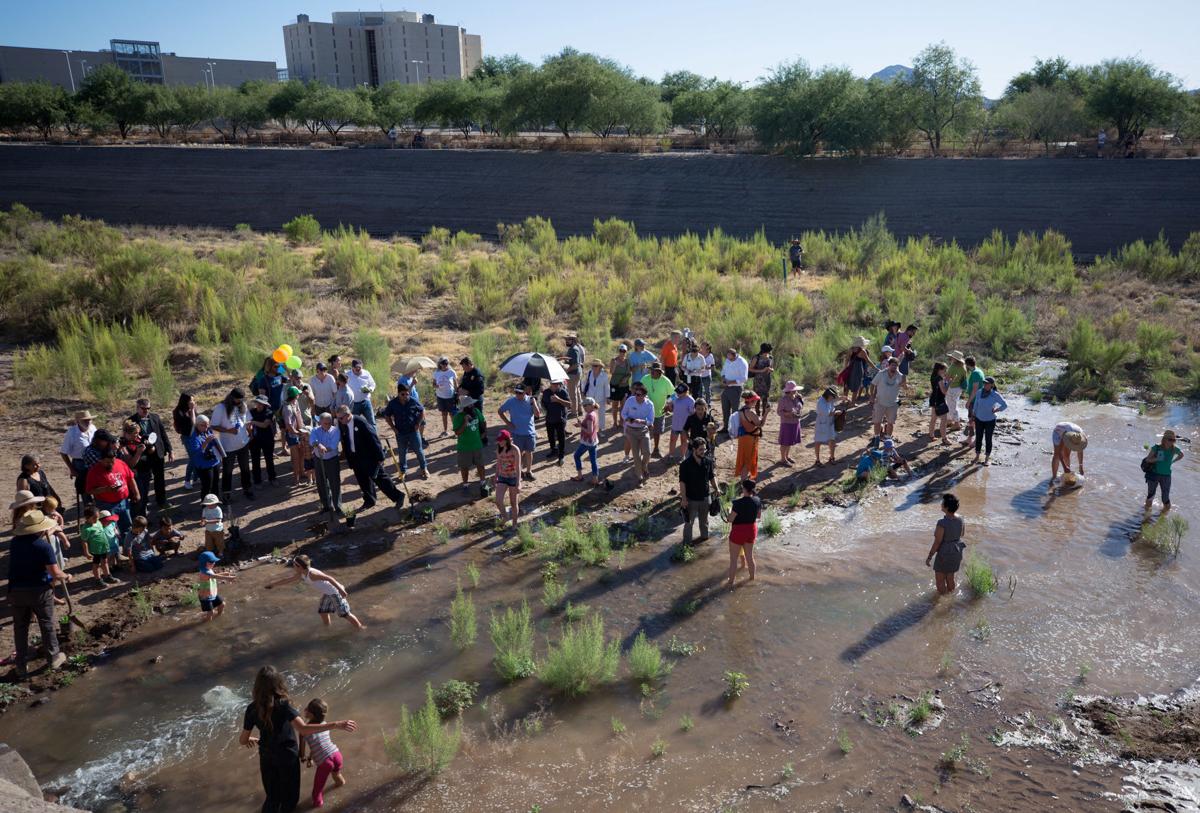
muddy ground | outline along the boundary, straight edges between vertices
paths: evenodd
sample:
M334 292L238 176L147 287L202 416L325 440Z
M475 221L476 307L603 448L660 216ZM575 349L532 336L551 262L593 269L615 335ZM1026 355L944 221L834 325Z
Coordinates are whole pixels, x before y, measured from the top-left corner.
M805 161L754 155L619 155L447 150L310 150L120 147L0 146L0 207L19 202L52 217L75 213L116 223L231 227L244 222L259 230L275 230L296 215L311 212L323 225L352 224L378 235L424 235L433 225L495 237L498 223L514 223L534 214L550 218L561 235L591 233L594 218L618 217L634 222L643 234L666 236L719 229L745 238L760 230L778 244L805 230L850 230L881 211L897 237L924 236L976 246L997 228L1011 237L1022 231L1060 230L1072 241L1077 258L1098 256L1140 239L1153 240L1161 233L1176 247L1200 227L1200 161L893 159Z

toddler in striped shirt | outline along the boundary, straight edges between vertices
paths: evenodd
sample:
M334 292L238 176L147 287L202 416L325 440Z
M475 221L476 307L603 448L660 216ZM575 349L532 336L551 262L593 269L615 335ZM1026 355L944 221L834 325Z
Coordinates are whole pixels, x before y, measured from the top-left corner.
M323 807L323 794L326 783L331 774L334 782L334 788L339 788L347 783L342 773L343 759L338 747L332 742L329 731L325 731L305 736L300 745L300 759L305 760L308 767L316 766L312 794L313 807ZM328 704L322 698L314 698L307 706L304 713L305 720L311 724L320 724L325 722L328 711Z

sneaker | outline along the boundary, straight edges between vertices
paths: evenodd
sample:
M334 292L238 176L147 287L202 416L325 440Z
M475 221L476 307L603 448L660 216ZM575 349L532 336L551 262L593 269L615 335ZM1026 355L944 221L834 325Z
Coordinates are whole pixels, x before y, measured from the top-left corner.
M194 484L192 480L185 480L183 486L187 490L191 490Z
M67 661L67 656L61 651L54 655L54 656L50 661L50 669L56 670L62 667Z
M439 436L439 438L443 438L448 436L449 433L446 431L442 431Z
M113 585L116 585L121 583L119 579L110 575L104 579L105 583Z

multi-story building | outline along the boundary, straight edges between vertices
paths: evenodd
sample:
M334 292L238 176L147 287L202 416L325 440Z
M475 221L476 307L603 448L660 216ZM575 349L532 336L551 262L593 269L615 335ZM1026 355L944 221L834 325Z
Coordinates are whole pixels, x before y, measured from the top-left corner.
M116 64L136 79L145 83L172 85L218 85L237 86L248 80L276 81L276 64L272 61L219 59L203 57L182 57L170 52L163 53L158 42L113 39L106 50L88 51L0 46L0 82L47 81L72 91L76 90L86 74L105 64Z
M433 15L406 11L382 12L334 12L330 23L312 22L307 14L298 15L296 22L283 27L288 76L293 79L322 82L335 87L377 86L392 81L410 84L421 84L448 79L467 78L482 60L481 36L469 34L461 27L437 23Z

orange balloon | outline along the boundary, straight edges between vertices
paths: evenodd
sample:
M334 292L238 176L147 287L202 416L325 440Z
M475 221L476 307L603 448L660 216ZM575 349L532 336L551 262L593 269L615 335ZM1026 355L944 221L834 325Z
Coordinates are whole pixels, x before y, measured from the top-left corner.
M284 352L283 348L277 348L272 354L272 359L277 363L284 364L289 357L289 354Z

